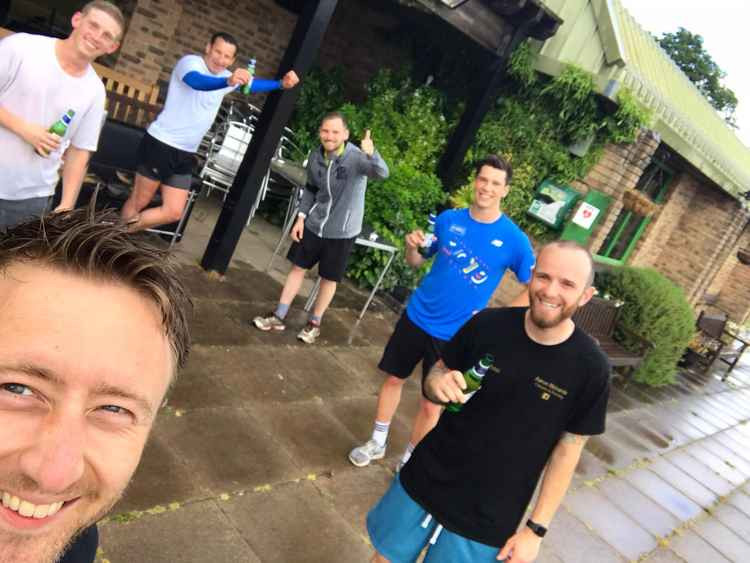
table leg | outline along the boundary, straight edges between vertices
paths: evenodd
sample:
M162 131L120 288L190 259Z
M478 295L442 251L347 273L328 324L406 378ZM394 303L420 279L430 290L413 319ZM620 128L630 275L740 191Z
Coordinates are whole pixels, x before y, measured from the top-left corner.
M391 264L395 257L395 252L391 252L391 254L376 283L369 295L358 317L358 320L361 320L374 297L385 275L390 268Z

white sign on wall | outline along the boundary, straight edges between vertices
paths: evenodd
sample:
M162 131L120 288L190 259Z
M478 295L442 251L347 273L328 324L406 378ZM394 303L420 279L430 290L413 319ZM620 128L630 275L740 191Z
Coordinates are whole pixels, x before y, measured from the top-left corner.
M583 202L578 209L572 220L573 223L585 229L590 229L593 223L600 212L600 209L588 203Z

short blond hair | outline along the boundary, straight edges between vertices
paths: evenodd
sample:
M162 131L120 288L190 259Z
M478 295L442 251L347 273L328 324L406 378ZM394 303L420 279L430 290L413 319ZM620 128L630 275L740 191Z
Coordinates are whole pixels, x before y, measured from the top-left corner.
M105 13L114 19L118 24L120 28L120 35L118 39L122 38L125 28L125 18L120 8L110 1L104 0L92 0L83 6L80 11L82 15L86 15L93 10L98 10Z

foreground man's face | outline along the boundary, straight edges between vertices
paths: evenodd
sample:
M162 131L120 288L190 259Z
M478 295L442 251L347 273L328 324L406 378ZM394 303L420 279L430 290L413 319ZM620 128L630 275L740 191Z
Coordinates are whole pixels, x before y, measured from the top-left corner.
M40 265L20 264L0 273L0 496L0 563L52 562L76 533L102 517L122 494L137 465L158 408L168 387L173 361L157 307L131 289L110 282L89 280Z

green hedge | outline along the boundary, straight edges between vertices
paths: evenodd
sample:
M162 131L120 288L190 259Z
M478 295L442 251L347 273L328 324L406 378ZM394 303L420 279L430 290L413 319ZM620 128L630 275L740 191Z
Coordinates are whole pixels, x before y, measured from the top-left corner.
M641 335L654 343L655 349L648 353L644 361L633 376L637 381L651 385L663 385L674 383L678 362L688 345L695 331L695 321L692 309L681 289L656 270L632 267L623 267L597 274L596 286L600 293L608 293L614 298L625 301L618 321L628 329ZM628 347L629 341L622 336L623 343Z

